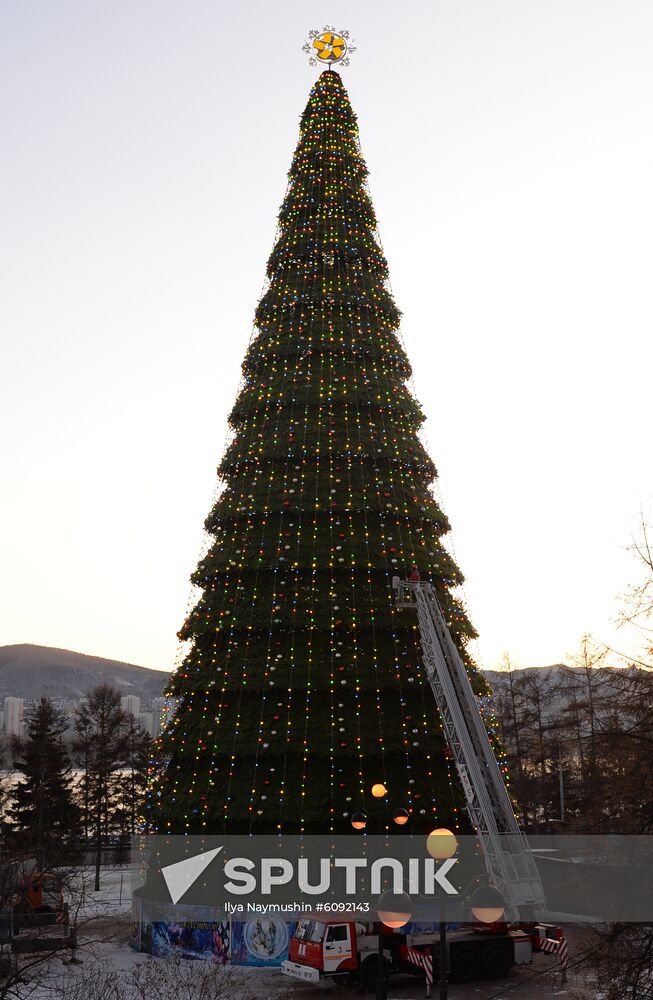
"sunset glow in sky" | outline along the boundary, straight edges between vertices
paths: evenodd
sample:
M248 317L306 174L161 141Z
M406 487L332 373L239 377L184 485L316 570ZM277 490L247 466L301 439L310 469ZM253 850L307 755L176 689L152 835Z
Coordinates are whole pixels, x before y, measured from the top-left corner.
M169 670L190 594L189 576L197 562L235 394L303 109L316 74L300 49L310 27L348 27L359 49L342 75L360 124L362 145L417 395L427 416L423 438L439 470L439 494L453 528L449 541L466 579L464 595L478 632L480 663L494 669L506 649L516 667L560 662L586 631L619 649L632 649L632 639L614 629L619 597L638 572L626 550L640 514L652 505L651 421L653 224L653 59L653 6L648 2L473 0L465 4L373 0L231 5L159 0L19 4L0 1L0 326L2 330L0 581L0 644L38 642Z

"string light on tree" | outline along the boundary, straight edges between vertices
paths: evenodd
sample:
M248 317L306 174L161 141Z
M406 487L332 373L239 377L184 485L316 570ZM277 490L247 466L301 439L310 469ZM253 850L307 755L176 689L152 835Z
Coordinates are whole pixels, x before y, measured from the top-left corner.
M424 417L407 384L412 370L398 335L400 315L391 293L355 117L336 65L345 64L353 49L348 33L329 26L308 36L308 55L328 67L314 84L303 114L263 293L255 312L254 329L242 366L242 382L229 419L233 435L218 468L219 488L205 524L209 544L191 579L200 592L179 633L184 653L167 692L178 708L164 731L157 752L165 764L153 782L149 803L152 825L161 832L346 832L365 809L373 782L390 789L401 806L417 833L447 822L458 830L463 800L444 750L440 721L422 670L417 626L396 611L391 576L416 566L423 579L431 580L476 691L487 690L465 646L476 635L457 590L464 577L442 543L450 524L430 489L437 472L417 434Z

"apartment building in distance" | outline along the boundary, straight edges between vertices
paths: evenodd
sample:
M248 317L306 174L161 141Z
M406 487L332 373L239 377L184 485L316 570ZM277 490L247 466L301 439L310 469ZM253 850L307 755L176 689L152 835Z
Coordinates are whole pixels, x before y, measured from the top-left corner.
M10 696L4 698L3 727L3 732L9 736L22 736L24 727L24 699Z

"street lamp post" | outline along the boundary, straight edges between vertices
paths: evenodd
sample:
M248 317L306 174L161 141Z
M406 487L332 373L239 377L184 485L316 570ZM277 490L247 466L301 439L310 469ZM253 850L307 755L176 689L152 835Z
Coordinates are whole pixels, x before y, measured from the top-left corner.
M404 892L398 893L388 890L380 896L377 906L380 920L379 927L379 945L377 977L377 1000L380 998L379 983L381 983L382 1000L387 1000L387 976L385 970L385 963L383 951L383 925L395 930L401 928L412 918L412 905L410 897Z
M493 923L501 919L505 911L505 899L496 887L487 884L478 886L471 896L470 904L473 915L482 923ZM446 928L445 896L441 893L440 898L439 943L439 1000L448 1000L448 962ZM427 838L427 851L434 859L442 861L453 857L459 847L454 834L446 828L439 828L432 831Z
M377 966L376 989L376 1000L387 1000L387 995L388 981L384 953L384 940L383 923L379 920L378 927L378 945Z
M446 928L445 896L440 893L439 932L439 992L440 1000L448 1000L448 962ZM453 857L458 847L457 841L454 834L446 828L437 828L430 833L427 838L427 851L434 859L442 861ZM435 968L435 950L433 946L432 965Z
M439 949L439 988L440 1000L447 1000L448 994L448 964L445 904L444 897L440 894Z
M388 981L384 953L384 923L391 927L400 927L410 919L410 914L398 913L387 913L385 922L382 918L382 914L379 910L378 933L378 958L376 982L376 1000L387 1000ZM390 816L397 827L404 827L410 818L407 810L402 807L374 813L370 816L362 811L355 812L351 818L351 824L354 829L364 831L370 819L374 820L379 826L382 820ZM387 790L382 783L375 783L372 787L371 792L373 797L378 800L383 800L387 794Z

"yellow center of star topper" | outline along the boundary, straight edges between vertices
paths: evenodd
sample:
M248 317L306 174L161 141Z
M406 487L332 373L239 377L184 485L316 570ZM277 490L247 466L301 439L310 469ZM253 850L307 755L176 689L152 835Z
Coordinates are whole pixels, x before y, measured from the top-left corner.
M308 40L304 45L302 50L309 55L309 65L326 64L331 65L336 64L349 65L349 55L356 50L349 41L349 31L338 31L330 25L326 25L321 32L313 30L309 32Z
M347 47L345 39L341 36L329 32L325 32L313 40L313 49L316 50L317 58L323 61L336 62L340 60L345 54Z

